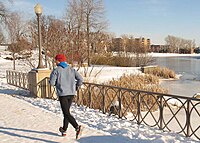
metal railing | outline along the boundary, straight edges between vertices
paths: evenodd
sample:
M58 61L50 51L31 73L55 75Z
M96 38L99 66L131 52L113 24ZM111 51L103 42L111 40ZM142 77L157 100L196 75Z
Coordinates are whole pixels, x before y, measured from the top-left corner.
M104 113L110 112L110 108L113 104L113 103L117 101L118 107L115 106L117 113L118 117L126 119L137 122L137 124L144 124L153 127L157 127L164 131L173 131L182 134L187 137L195 137L200 141L200 111L199 113L200 105L200 99L193 98L181 96L164 94L159 93L136 90L118 87L98 84L90 83L84 83L83 87L78 91L78 95L76 101L77 105L84 105L88 107L98 109Z
M115 112L112 113L116 114L119 118L135 121L139 124L144 124L152 127L156 127L164 131L172 131L183 135L189 137L200 140L200 99L188 97L158 93L124 88L106 85L90 83L85 82L77 92L77 97L76 95L75 102L79 105L83 105L90 108L98 109L104 113L109 113L111 108L114 105ZM49 78L46 78L39 83L38 84L38 89L42 90L48 88L47 92L40 97L56 99L55 94L55 88L50 86L48 82ZM28 83L26 82L22 82L18 73L7 72L7 81L11 84L26 89ZM22 74L24 78L28 78L26 74ZM116 101L118 104L116 107ZM27 79L23 80L27 81ZM21 83L17 83L20 81Z

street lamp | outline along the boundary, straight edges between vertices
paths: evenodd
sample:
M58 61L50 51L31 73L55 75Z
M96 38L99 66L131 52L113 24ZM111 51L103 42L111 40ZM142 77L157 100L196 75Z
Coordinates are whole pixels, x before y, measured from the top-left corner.
M37 4L34 8L34 10L37 16L38 28L38 39L39 53L39 61L37 69L38 68L39 69L40 68L44 68L42 61L41 45L41 28L40 21L40 17L42 13L42 8L40 4Z

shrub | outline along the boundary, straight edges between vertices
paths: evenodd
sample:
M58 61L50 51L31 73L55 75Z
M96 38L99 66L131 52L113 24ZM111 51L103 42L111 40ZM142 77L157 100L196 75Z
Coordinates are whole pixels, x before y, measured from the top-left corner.
M133 61L132 63L132 58L124 57L118 57L112 56L108 54L106 55L96 55L91 58L91 63L97 65L105 65L116 66L125 67L134 66L132 65Z
M172 78L176 78L176 76L175 72L169 69L164 67L165 68L162 68L158 66L159 67L152 68L146 71L145 70L145 74L151 74L157 76L161 78L166 78L167 79Z
M122 67L138 67L142 65L146 65L151 62L152 62L152 58L149 56L144 54L140 54L140 55L136 57L137 56L128 56L120 55L114 56L110 53L107 53L103 55L96 54L91 57L91 62L92 64L101 65L119 66Z

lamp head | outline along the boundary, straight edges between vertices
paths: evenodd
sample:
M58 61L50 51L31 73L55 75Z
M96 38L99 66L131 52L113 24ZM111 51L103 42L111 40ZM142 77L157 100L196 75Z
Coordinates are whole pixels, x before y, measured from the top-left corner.
M39 15L42 14L42 6L39 4L37 4L34 8L35 13Z

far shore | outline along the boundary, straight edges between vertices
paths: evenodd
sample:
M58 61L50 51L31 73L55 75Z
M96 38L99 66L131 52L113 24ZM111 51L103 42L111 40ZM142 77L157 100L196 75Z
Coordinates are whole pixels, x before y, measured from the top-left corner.
M149 53L150 56L155 57L167 57L180 56L186 57L191 56L200 56L200 52L199 54L194 53L192 54L184 54L170 53Z

